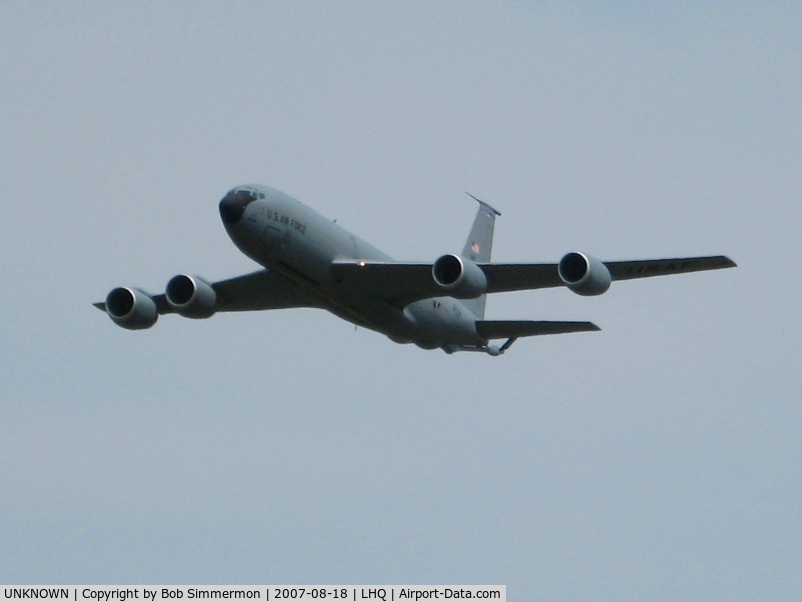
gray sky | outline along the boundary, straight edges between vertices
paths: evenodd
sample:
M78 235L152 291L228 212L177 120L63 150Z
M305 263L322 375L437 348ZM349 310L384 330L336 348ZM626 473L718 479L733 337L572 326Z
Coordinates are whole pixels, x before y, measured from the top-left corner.
M802 152L802 11L798 3L353 3L4 3L0 4L0 194L5 212L0 224L0 583L199 583L505 583L511 599L791 600L802 590L802 380L799 369ZM499 207L494 257L498 261L555 261L568 250L584 250L604 260L727 253L741 265L737 270L618 284L602 297L585 299L564 290L505 294L488 300L488 318L593 320L603 332L520 340L505 357L420 351L312 310L217 316L204 322L165 317L149 332L124 332L90 305L118 284L160 291L171 276L185 271L216 280L256 268L228 241L215 206L227 189L243 182L262 182L289 193L400 259L430 260L461 248L476 209L466 189Z

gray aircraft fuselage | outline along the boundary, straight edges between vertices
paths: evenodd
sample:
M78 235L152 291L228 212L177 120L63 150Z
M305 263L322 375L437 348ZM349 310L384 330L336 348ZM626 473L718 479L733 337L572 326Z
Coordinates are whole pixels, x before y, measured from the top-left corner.
M447 345L481 346L487 343L476 330L476 317L460 300L450 297L438 297L412 302L402 310L353 287L341 285L331 268L333 262L340 259L378 261L393 261L389 256L285 193L263 185L250 185L251 189L258 192L256 199L230 193L219 203L220 215L229 236L243 253L266 268L283 276L304 290L315 302L315 306L323 308L348 321L384 334L397 343L413 343L425 349L433 349Z

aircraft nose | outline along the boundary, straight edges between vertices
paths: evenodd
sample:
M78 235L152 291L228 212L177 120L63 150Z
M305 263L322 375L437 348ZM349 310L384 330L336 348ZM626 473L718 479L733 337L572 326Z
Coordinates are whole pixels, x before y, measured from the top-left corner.
M231 191L219 202L219 209L221 218L224 224L229 225L234 225L241 219L247 205L256 200L257 196L253 193L246 191Z

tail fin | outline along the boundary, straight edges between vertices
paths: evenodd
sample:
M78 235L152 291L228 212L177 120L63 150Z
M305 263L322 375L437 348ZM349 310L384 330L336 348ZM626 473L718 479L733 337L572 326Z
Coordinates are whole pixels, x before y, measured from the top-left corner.
M461 255L478 263L490 262L495 222L495 218L501 214L487 203L469 193L465 193L479 203L479 208L469 235ZM464 305L480 320L484 318L486 301L486 294L477 298L463 301Z

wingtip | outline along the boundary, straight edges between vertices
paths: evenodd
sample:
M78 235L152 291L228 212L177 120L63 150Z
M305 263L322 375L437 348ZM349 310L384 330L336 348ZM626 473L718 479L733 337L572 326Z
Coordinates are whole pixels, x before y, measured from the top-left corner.
M105 303L99 302L97 302L92 304L93 306L102 311L106 311Z

